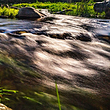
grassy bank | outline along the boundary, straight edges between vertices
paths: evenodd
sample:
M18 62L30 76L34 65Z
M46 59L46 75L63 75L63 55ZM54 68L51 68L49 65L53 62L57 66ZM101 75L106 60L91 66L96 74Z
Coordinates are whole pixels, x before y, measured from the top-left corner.
M92 1L86 2L81 1L83 2L71 3L65 3L59 2L55 3L47 2L41 3L43 2L30 3L29 5L29 3L13 4L14 7L19 7L17 8L26 7L33 7L37 9L48 9L50 13L56 13L62 11L63 11L62 13L66 15L80 16L87 17L93 17L104 18L105 14L106 13L101 13L96 16L96 13L93 8L95 2ZM4 6L4 8L0 8L0 15L10 16L8 17L12 18L16 17L16 16L18 12L18 10L14 9L5 8Z
M3 7L2 9L0 6L0 16L4 16L10 18L15 18L18 13L19 10L18 9L14 9Z

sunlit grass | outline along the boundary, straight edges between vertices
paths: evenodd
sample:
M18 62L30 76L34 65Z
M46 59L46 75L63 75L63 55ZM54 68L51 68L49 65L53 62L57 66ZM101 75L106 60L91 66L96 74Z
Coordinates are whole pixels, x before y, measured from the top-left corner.
M45 2L44 3L42 2L30 3L32 4L27 3L15 4L13 6L21 8L22 7L33 7L37 9L48 9L50 13L54 13L65 10L72 10L70 11L65 11L64 14L69 15L77 16L92 17L96 17L96 15L96 13L93 8L95 2L94 2L91 0L86 2L81 1L83 2L72 3L68 3L58 2L57 3ZM103 18L105 15L105 13L99 13L97 17L99 17Z
M13 4L14 7L19 7L17 8L26 7L33 7L37 9L48 9L50 13L53 13L54 14L61 11L65 10L65 12L62 14L69 15L77 16L90 17L95 17L104 18L105 14L104 12L102 13L100 13L96 16L97 13L94 11L93 7L95 2L94 2L91 0L86 2L81 1L83 2L71 3L56 2L58 3L44 2L45 3L41 2L31 3L27 3ZM9 18L15 18L18 13L19 10L17 9L5 8L7 7L1 8L0 6L0 15L3 15L8 17ZM72 10L70 11L66 11L67 10Z
M10 18L15 18L18 13L19 10L15 9L7 8L6 7L2 8L0 6L0 15L2 15L6 16Z
M57 84L55 81L56 90L58 103L59 109L60 110L61 110L61 107L59 95Z

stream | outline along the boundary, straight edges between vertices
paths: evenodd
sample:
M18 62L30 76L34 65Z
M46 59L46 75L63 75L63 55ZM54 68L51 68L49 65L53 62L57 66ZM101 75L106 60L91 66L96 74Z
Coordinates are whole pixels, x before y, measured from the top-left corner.
M63 15L52 15L59 19L55 20L56 24L55 22L56 25L61 26L68 26L69 29L63 29L62 27L61 31L59 30L61 29L58 29L60 32L62 31L66 32L70 32L70 33L75 31L76 30L72 28L77 28L77 34L78 32L79 31L84 31L84 29L89 31L90 32L95 35L109 36L110 34L110 20L108 19L92 19L77 17L65 16L62 20ZM33 20L25 20L9 19L0 19L0 27L1 33L3 29L4 31L2 32L7 33L15 31L28 31L32 33L36 33L37 30L44 31L45 29L45 31L50 29L50 27L54 29L54 28L57 29L57 26L56 27L52 25L52 26L47 26L51 23L52 24L52 22L50 21L46 23L42 22L37 22L37 20L31 21ZM81 26L85 25L84 26L84 27ZM58 32L59 31L55 32L58 33ZM82 27L82 30L81 29Z
M3 103L14 110L58 110L57 98L56 97L55 82L57 82L61 103L62 110L109 110L110 106L110 19L92 19L73 16L61 15L55 15L50 15L44 19L30 20L4 19L0 19L0 72L1 70L0 79L0 85L6 89L16 90L17 92L13 94L9 95L3 95L2 103Z

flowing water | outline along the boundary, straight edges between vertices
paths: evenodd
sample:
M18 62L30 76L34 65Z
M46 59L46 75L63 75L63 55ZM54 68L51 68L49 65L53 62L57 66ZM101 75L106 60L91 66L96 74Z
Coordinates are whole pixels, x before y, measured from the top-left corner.
M19 20L13 19L15 20L9 19L0 19L0 31L5 33L9 33L15 31L27 31L31 33L35 33L33 34L40 32L38 31L43 32L44 32L44 31L48 33L48 32L54 34L52 33L59 34L68 32L70 33L74 35L72 36L75 36L79 34L79 33L83 33L88 34L89 31L90 33L90 34L94 35L95 38L97 38L97 36L110 36L110 20L108 19L92 19L76 17L66 16L65 17L60 15L60 16L54 15L57 19L57 20L46 22L39 22L36 20L33 21L29 20Z
M28 97L25 96L25 100L23 96L22 100L24 100L24 102L20 101L14 105L10 102L6 103L10 107L17 110L25 110L29 109L36 110L54 110L58 109L57 105L52 103L55 103L54 99L55 93L54 91L55 87L55 81L57 82L60 95L61 98L62 110L109 110L110 106L109 104L110 102L110 19L91 19L71 16L61 15L51 15L50 17L43 19L37 20L31 21L33 20L22 20L0 19L0 52L0 56L4 59L4 55L8 60L0 60L1 61L0 66L1 64L0 71L6 71L1 73L11 72L6 77L1 78L1 84L5 86L8 85L10 88L18 90L18 91L27 92L29 89L34 92L30 93L26 93ZM27 100L31 99L33 96L35 105L29 102L23 103ZM42 95L39 91L47 93ZM39 73L39 77L34 75ZM35 94L35 90L39 92ZM37 101L37 108L35 107L36 103ZM20 97L15 100L20 100ZM32 71L30 73L29 67ZM12 69L14 71L15 71L13 75ZM52 94L48 96L47 94ZM13 61L13 59L17 61ZM7 68L6 70L3 68ZM44 103L41 105L39 104Z

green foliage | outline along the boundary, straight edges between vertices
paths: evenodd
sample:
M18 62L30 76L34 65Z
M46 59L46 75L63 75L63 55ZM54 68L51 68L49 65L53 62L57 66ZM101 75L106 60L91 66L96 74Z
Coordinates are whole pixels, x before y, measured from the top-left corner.
M28 100L32 102L38 103L38 104L42 105L42 103L38 101L33 98L25 96L23 98Z
M49 13L54 13L65 10L72 10L70 11L65 11L64 14L69 15L77 16L92 17L98 17L103 18L105 15L105 13L98 14L98 16L96 16L96 13L93 8L95 2L92 1L94 0L86 1L86 2L82 0L82 2L73 3L69 3L57 2L58 3L44 2L44 3L36 1L36 3L30 3L32 4L27 3L15 4L13 6L21 8L22 7L33 7L37 9L47 9L51 12Z
M0 102L2 102L2 100L11 100L6 96L10 96L14 93L15 94L19 91L15 90L3 89L4 88L0 87Z
M59 2L55 3L47 2L40 2L36 1L36 3L25 3L15 4L12 6L20 8L23 7L33 7L37 9L47 9L51 12L49 13L54 13L65 10L72 10L70 11L66 11L62 14L77 16L92 17L96 17L104 18L105 14L105 13L98 14L97 16L95 15L97 14L94 10L93 8L94 4L93 0L87 1L85 2L82 0L82 2L72 3L67 3ZM19 10L17 9L5 8L7 7L1 8L0 6L0 15L4 15L9 17L10 18L15 18L18 13Z
M61 106L60 101L58 90L57 83L55 82L56 89L57 97L58 102L59 110L61 110Z
M7 8L6 7L2 8L0 6L0 15L2 15L6 16L10 18L15 18L18 13L18 10L17 9L13 9Z

